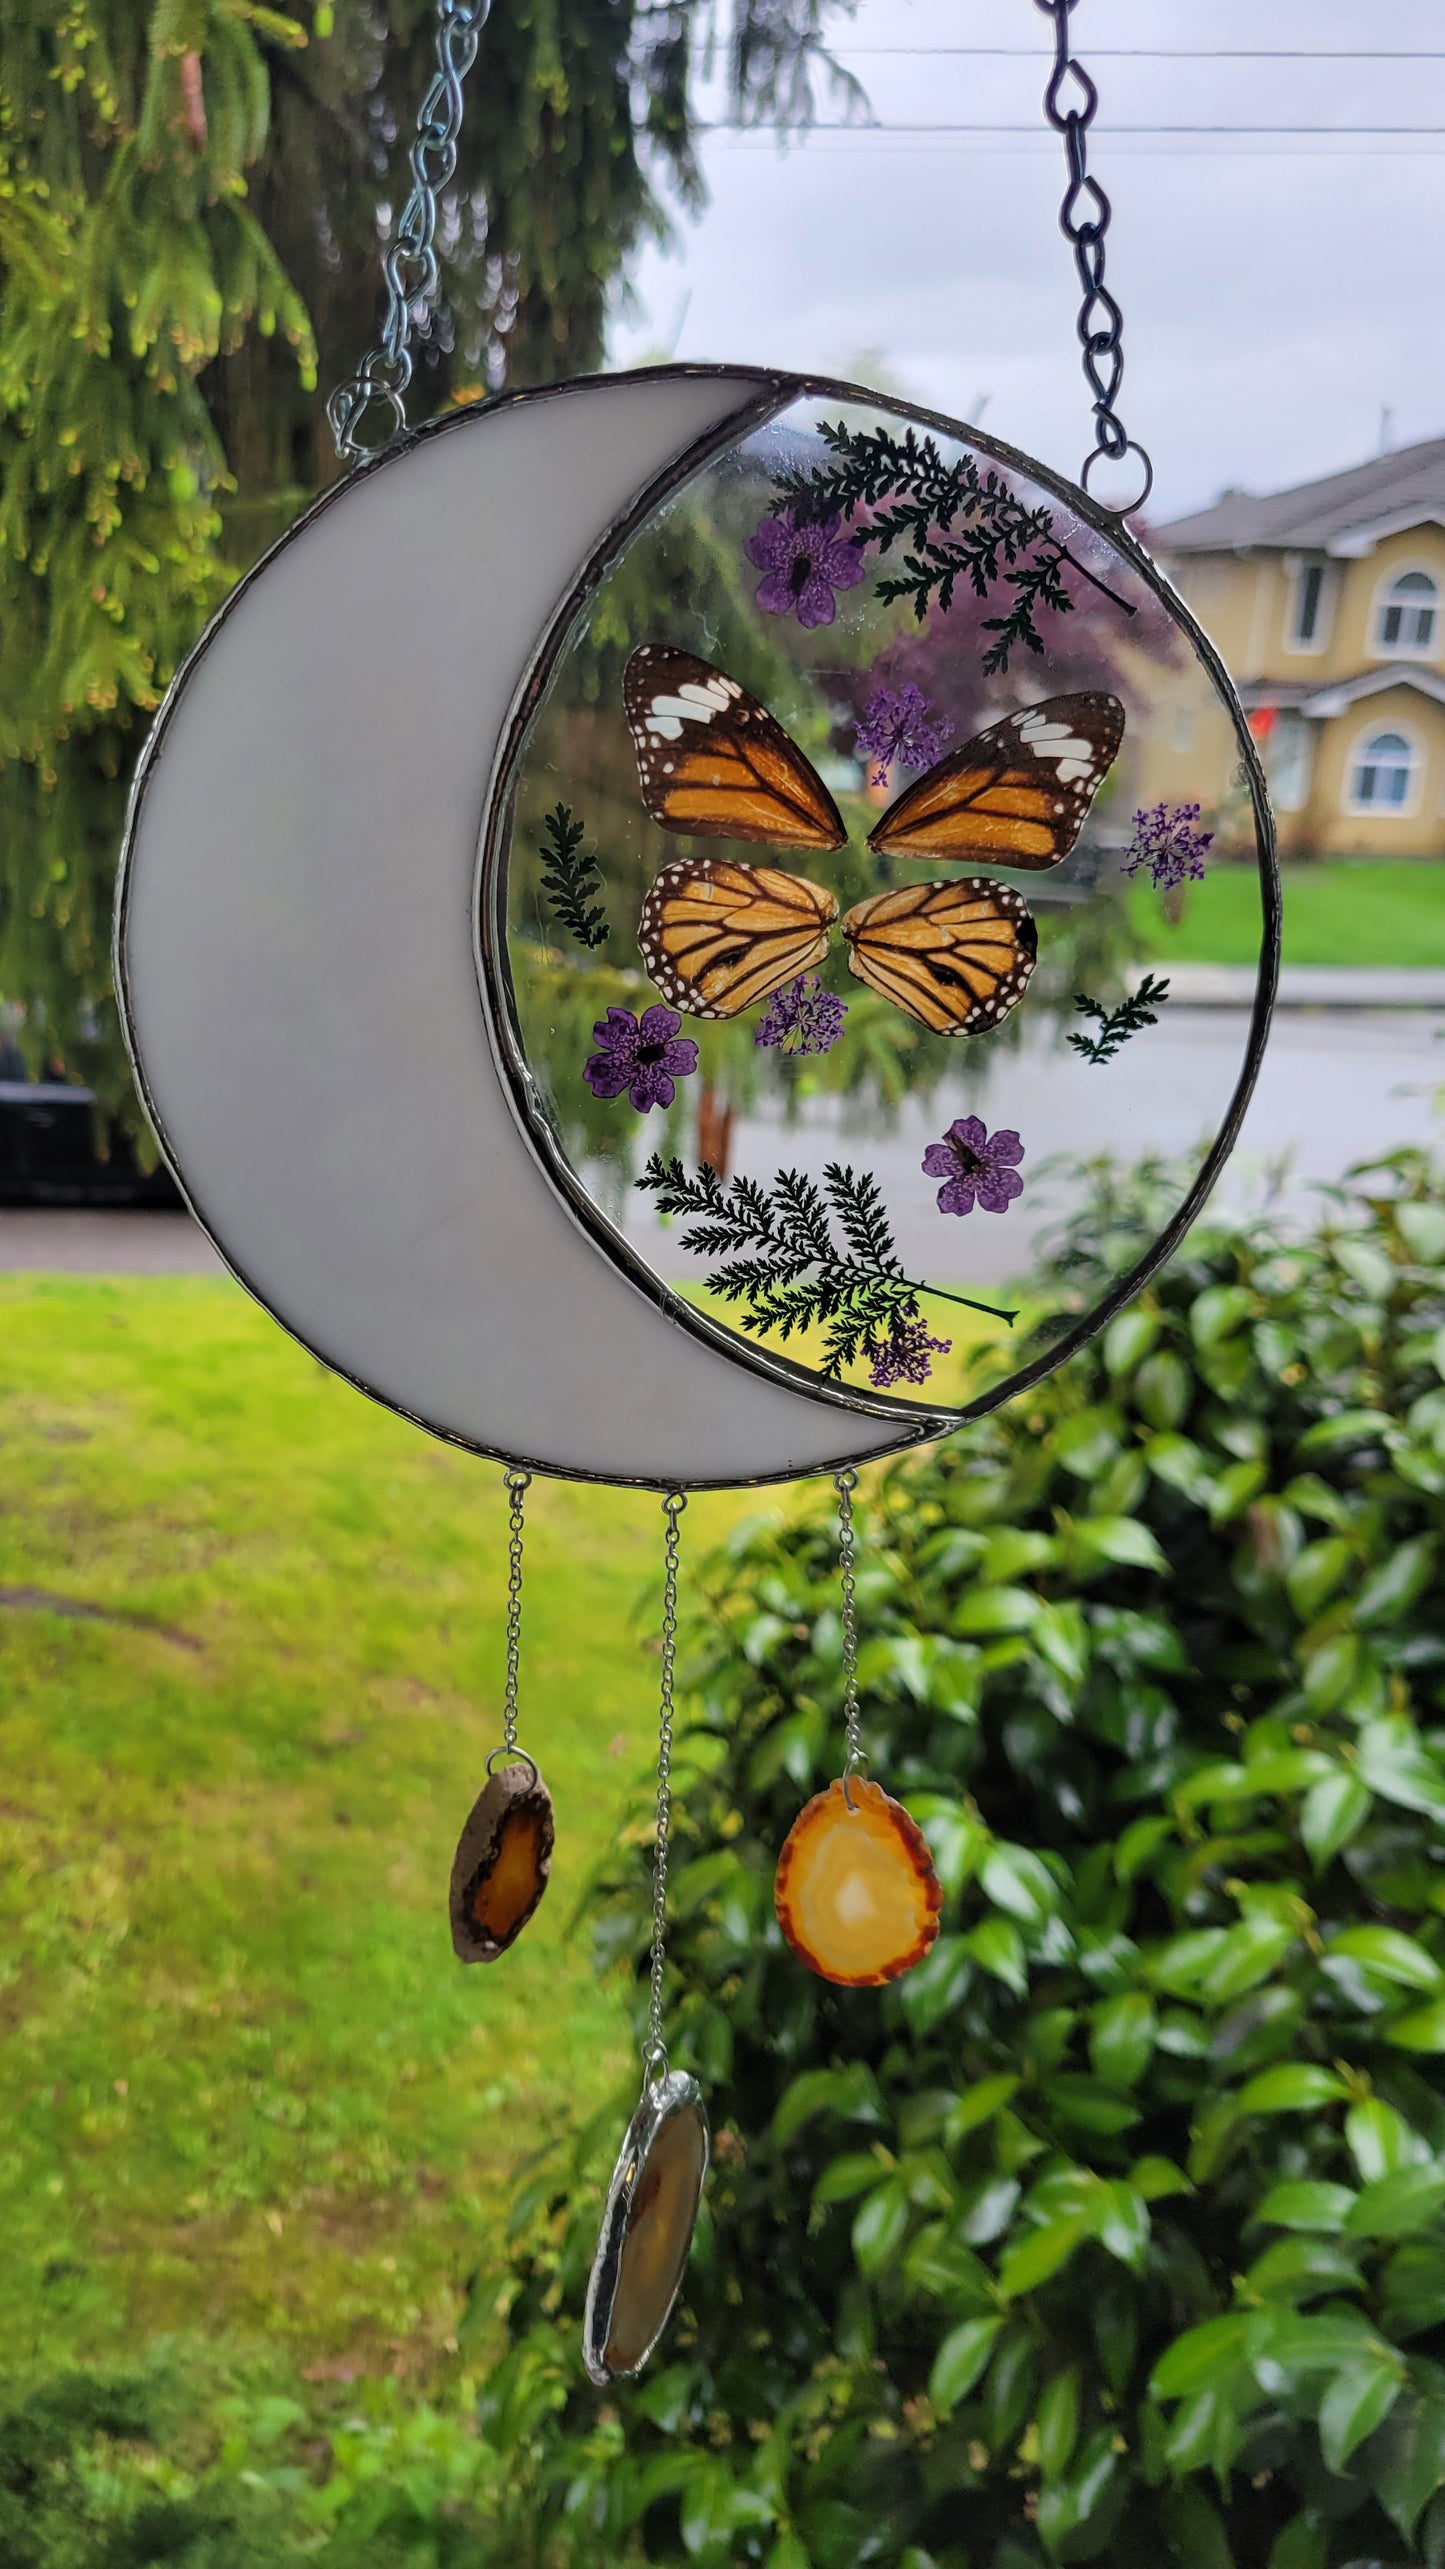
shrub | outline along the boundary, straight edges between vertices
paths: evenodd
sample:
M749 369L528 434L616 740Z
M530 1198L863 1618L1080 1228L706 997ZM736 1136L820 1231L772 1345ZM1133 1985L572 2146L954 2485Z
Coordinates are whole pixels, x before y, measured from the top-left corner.
M650 2370L600 2403L581 2378L577 2325L615 2118L535 2174L517 2204L503 2355L486 2387L481 2422L513 2473L507 2561L758 2563L770 2569L1029 2569L1058 2560L1236 2569L1330 2569L1347 2562L1445 2561L1445 1865L1445 1633L1436 1556L1445 1494L1445 1219L1427 1166L1407 1154L1358 1174L1307 1241L1258 1225L1202 1231L1098 1345L999 1417L869 1479L860 1495L865 1736L873 1767L925 1825L946 1894L942 1935L923 1966L886 1992L839 1992L806 1975L783 1947L770 1907L774 1859L802 1798L839 1770L839 1633L832 1509L748 1527L696 1571L691 1762L676 1816L671 2055L710 2091L716 2161L683 2307ZM1083 1294L1132 1259L1147 1212L1137 1184L1103 1179L1092 1213L1057 1253ZM598 1896L603 1951L644 1954L650 1854L639 1833Z

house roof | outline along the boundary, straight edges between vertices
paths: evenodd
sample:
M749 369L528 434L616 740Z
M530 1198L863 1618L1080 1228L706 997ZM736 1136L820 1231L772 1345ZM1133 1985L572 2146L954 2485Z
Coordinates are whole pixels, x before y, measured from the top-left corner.
M1266 496L1227 491L1213 506L1155 530L1156 539L1164 552L1187 553L1261 548L1314 550L1349 556L1368 553L1380 537L1432 519L1445 526L1445 437L1387 452L1347 471Z
M1432 669L1401 663L1360 673L1350 679L1320 687L1317 682L1255 680L1241 687L1240 699L1247 712L1268 707L1277 711L1298 711L1311 720L1331 719L1363 699L1398 688L1410 689L1445 705L1445 678Z

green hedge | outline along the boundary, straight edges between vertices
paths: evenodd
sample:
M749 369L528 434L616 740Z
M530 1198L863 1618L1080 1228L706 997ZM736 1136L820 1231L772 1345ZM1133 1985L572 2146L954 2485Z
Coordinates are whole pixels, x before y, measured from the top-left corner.
M523 2191L504 2301L510 2344L483 2397L482 2430L507 2460L516 2511L477 2556L500 2562L768 2564L768 2569L1027 2569L1059 2559L1266 2569L1445 2560L1445 1863L1445 1636L1436 1548L1445 1504L1445 1218L1429 1168L1405 1154L1361 1174L1307 1242L1255 1225L1202 1231L1098 1346L997 1420L868 1480L860 1496L866 1735L873 1768L925 1824L946 1893L942 1935L923 1967L888 1992L840 1993L805 1974L782 1945L770 1907L774 1859L802 1798L839 1768L839 1631L832 1513L744 1529L725 1551L694 1565L692 1770L678 1808L671 2019L674 2065L694 2067L711 2095L716 2161L682 2314L642 2380L601 2402L580 2377L578 2319L616 2116ZM1059 1250L1082 1298L1138 1244L1150 1182L1101 1179L1092 1215ZM649 1853L641 1830L600 1897L603 1950L643 1954Z

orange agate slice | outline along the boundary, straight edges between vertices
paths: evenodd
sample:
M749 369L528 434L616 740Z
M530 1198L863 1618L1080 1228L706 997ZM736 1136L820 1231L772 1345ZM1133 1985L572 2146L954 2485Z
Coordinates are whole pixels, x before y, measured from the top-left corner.
M877 1987L905 1973L924 1957L937 1935L942 1895L924 1836L905 1809L876 1783L855 1777L834 1783L803 1807L782 1850L775 1879L775 1907L783 1933L796 1956L820 1977L843 1987Z
M510 1947L537 1908L547 1884L554 1841L554 1822L550 1796L531 1760L505 1766L488 1780L464 1827L453 1864L449 1906L454 1951L463 1962L495 1960Z

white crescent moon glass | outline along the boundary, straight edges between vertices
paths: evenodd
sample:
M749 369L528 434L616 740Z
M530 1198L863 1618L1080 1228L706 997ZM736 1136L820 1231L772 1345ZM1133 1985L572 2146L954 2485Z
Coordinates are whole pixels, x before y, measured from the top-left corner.
M584 382L452 414L331 492L238 587L173 686L137 777L118 901L117 988L139 1084L167 1157L231 1268L288 1328L351 1381L443 1437L539 1470L668 1488L826 1471L934 1434L1047 1368L1130 1294L1194 1213L1242 1114L1268 1014L1278 905L1259 764L1218 659L1143 554L1075 491L985 439L839 386L738 370L664 370ZM1144 923L1207 832L1206 863L1236 865L1259 889L1261 992L1249 1036L1180 1044L1187 1013L1167 1000L1097 1061L1069 1045L1129 1007L1128 905ZM1047 1284L1039 1237L1078 1200L1089 1155L1134 1158L1167 1140L1173 1155L1152 1256L1095 1311L1075 1311ZM885 528L908 489L854 497L865 443L886 480L912 437L940 543L983 541L977 575L888 598L916 546ZM817 471L851 472L836 506L817 503Z

